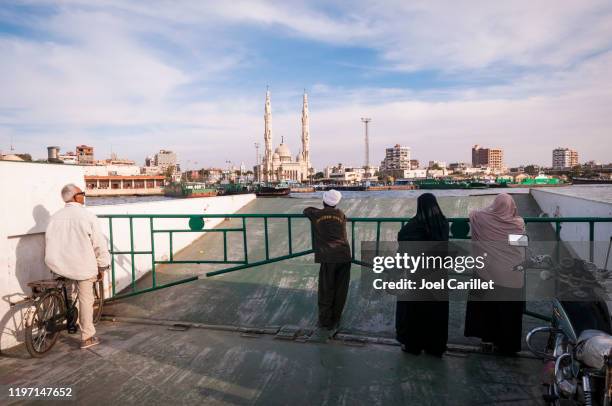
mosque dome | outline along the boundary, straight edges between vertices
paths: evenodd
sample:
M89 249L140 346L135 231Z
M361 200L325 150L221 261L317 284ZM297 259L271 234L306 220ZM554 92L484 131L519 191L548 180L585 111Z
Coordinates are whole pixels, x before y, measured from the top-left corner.
M278 153L276 151L274 154L273 152L272 159L275 160L280 160L280 157ZM278 151L278 148L277 149Z
M286 144L282 143L276 148L275 153L279 155L281 159L284 158L289 157L287 158L291 159L291 154L290 150Z

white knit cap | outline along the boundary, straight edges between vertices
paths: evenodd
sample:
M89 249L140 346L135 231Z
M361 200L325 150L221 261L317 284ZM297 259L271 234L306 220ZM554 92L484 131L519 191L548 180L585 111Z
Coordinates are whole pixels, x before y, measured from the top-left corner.
M323 202L328 205L331 206L336 206L340 201L342 197L341 193L338 191L333 189L323 193Z

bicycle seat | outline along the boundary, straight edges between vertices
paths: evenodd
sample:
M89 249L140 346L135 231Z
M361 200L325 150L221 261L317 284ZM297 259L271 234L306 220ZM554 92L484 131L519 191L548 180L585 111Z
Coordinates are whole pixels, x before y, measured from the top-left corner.
M58 288L65 280L65 278L58 278L56 279L48 279L38 280L30 282L27 283L27 286L31 288L46 289Z

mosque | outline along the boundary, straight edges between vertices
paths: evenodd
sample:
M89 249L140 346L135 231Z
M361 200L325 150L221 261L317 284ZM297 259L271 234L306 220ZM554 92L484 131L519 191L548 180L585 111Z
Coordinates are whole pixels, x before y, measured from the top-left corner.
M280 145L272 152L271 106L269 89L266 94L264 118L264 144L265 148L262 163L258 167L258 173L262 175L261 179L265 182L284 182L288 181L301 182L307 181L313 174L309 152L310 147L308 100L306 92L303 96L302 123L302 132L301 137L302 149L293 160L290 149L284 142L284 137L282 137Z

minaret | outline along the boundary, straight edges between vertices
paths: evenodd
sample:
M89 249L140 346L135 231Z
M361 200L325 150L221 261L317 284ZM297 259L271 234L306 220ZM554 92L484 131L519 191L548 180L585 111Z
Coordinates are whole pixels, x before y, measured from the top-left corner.
M309 127L308 97L306 92L304 92L303 99L302 122L302 156L303 160L306 164L308 170L310 167L309 144L310 140Z
M268 182L273 180L272 167L272 140L271 117L271 112L270 91L266 90L266 95L264 117L265 130L264 131L264 138L265 146L263 168L264 177L264 181Z

